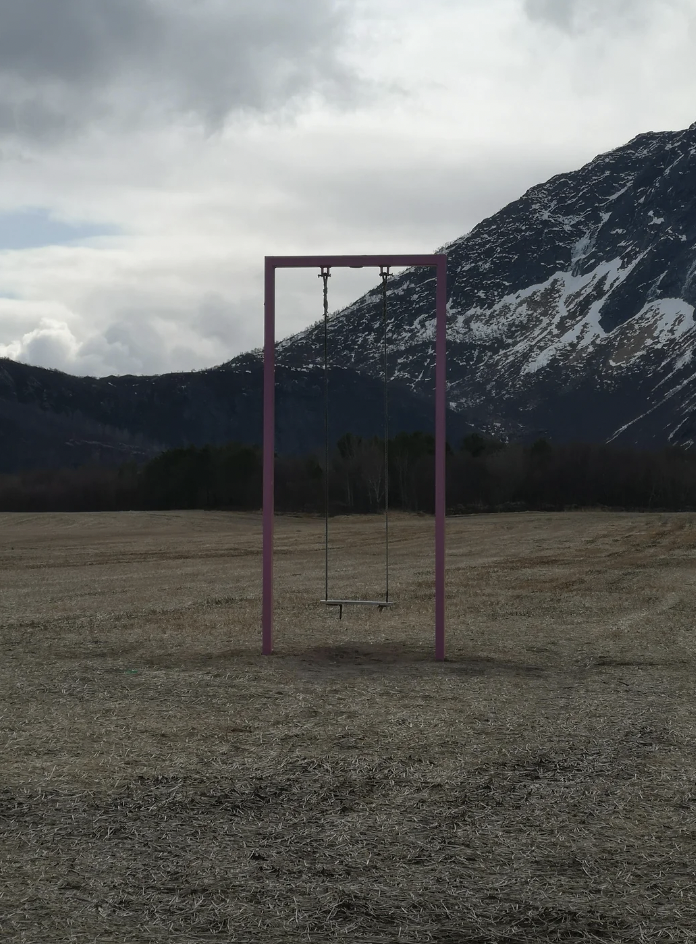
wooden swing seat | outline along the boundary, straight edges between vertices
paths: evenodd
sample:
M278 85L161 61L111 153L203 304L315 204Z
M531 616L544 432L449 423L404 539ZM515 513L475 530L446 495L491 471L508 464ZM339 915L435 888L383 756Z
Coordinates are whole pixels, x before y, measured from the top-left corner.
M339 619L342 619L342 611L344 605L377 606L380 611L384 608L393 606L395 604L391 601L379 600L338 599L326 599L319 601L327 606L339 607Z

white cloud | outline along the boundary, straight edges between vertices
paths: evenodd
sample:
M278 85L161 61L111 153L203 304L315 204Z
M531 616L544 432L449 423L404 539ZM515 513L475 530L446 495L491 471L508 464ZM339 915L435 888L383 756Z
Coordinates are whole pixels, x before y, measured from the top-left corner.
M74 365L80 345L65 322L51 318L41 317L37 327L22 335L20 339L8 345L0 345L0 355L44 367L55 368L69 371Z

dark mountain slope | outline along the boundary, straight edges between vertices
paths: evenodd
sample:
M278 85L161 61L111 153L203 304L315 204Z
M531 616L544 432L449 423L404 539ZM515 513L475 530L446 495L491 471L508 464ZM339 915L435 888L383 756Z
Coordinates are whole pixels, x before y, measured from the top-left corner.
M130 460L143 461L157 454L163 447L123 430L113 429L78 415L61 415L44 411L36 407L0 399L0 474L24 470L75 467L94 464L109 466L120 465Z
M73 376L6 360L0 361L0 471L73 465L89 461L118 464L129 458L142 459L168 447L232 441L260 444L262 431L262 360L252 353L213 370L148 377L124 376L99 379ZM295 369L281 365L277 370L276 447L278 452L305 452L319 447L324 441L323 373L319 368ZM331 370L330 435L334 441L346 431L367 437L383 433L383 389L381 380L335 364ZM429 398L398 382L390 387L390 431L430 430L433 426L434 406ZM473 429L461 414L451 413L449 433L456 440Z

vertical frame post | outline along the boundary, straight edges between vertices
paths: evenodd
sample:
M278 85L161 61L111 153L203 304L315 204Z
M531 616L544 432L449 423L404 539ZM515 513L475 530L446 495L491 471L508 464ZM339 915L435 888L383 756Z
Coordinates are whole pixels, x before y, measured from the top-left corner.
M275 386L275 267L270 259L266 257L264 280L264 366L263 389L263 565L262 588L262 650L264 655L270 655L273 650L273 554L274 520Z
M435 515L435 649L436 659L442 662L445 658L445 531L446 509L446 328L447 306L446 281L446 255L438 255L436 266L436 334L435 357Z

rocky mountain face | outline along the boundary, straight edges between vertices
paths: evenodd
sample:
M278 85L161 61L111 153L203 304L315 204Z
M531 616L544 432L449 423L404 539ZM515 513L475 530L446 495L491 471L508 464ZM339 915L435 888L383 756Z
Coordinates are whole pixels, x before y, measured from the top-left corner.
M646 134L574 171L541 184L445 248L448 256L448 436L455 442L473 427L509 439L612 441L643 446L692 445L696 439L696 323L696 123L685 131ZM262 360L256 351L211 370L146 377L80 378L0 359L0 471L145 458L166 447L229 441L261 442ZM434 277L429 269L411 269L391 277L388 298L391 432L433 429L434 346ZM330 319L331 395L331 437L350 431L365 436L382 434L382 316L379 286ZM323 326L318 324L278 344L277 395L277 451L298 452L318 448L323 440Z
M532 190L448 246L448 373L450 405L480 427L510 437L622 442L645 446L693 443L696 438L696 379L694 306L696 302L696 123L685 131L645 134L574 172L558 176ZM418 391L431 392L434 378L434 277L428 269L413 269L393 277L389 294L389 329L393 375ZM377 288L331 319L331 344L347 364L364 373L379 375L380 297ZM296 365L312 362L320 351L320 325L282 343L281 362Z

